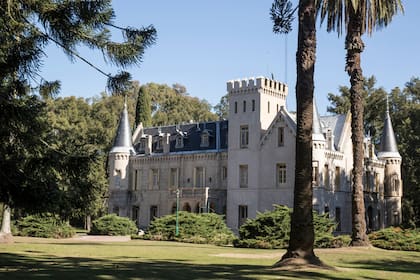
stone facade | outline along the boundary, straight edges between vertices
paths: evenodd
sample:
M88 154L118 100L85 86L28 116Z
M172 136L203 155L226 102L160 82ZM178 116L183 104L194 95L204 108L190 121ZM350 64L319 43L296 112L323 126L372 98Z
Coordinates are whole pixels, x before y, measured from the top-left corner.
M154 217L176 212L178 190L179 210L198 212L212 211L226 215L227 225L235 231L248 218L254 218L257 213L272 209L275 203L293 207L293 195L295 160L295 148L296 126L295 114L287 111L286 102L288 91L287 85L264 77L227 82L230 109L228 121L224 120L213 122L192 123L162 127L143 128L140 124L132 137L128 127L122 124L129 123L125 107L122 115L114 147L109 156L110 191L109 211L134 219L140 227L146 228ZM351 139L350 114L320 117L314 106L313 144L313 185L314 189L313 208L320 213L327 213L338 222L337 232L346 233L351 232L351 172L353 163ZM364 185L367 227L373 230L400 223L402 186L401 175L401 159L397 149L388 112L382 143L394 137L377 155L369 138L365 138L365 176ZM121 135L131 138L122 142Z

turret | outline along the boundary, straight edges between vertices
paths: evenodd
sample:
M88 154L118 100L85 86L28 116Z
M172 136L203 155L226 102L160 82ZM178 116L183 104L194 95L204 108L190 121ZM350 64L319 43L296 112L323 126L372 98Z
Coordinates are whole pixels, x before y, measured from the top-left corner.
M121 215L125 215L126 210L125 199L122 191L127 191L129 184L129 157L135 153L132 143L132 136L130 128L126 103L124 103L124 107L120 117L119 123L114 141L113 147L109 153L109 186L110 192L114 192L113 200L109 202L109 211Z
M389 112L388 101L387 102L387 106L384 123L383 131L381 136L380 147L378 155L378 159L385 161L384 195L386 203L386 225L396 225L400 224L402 219L401 210L402 185L401 172L401 156L398 151L397 144Z

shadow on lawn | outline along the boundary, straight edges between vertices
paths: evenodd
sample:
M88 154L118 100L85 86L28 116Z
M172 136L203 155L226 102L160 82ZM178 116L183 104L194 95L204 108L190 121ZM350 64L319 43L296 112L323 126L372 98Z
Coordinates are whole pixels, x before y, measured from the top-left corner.
M417 274L420 275L420 261L406 261L402 259L400 260L388 260L377 260L373 261L371 260L363 262L348 262L354 267L365 269L383 271L401 272Z
M275 271L263 266L252 265L222 264L192 264L181 261L152 261L148 260L144 261L140 259L136 260L130 259L125 262L121 261L116 262L103 259L64 257L59 258L47 255L27 256L16 254L0 253L0 279L57 279L61 280L68 279L262 279L292 279L296 278L303 279L330 279L343 280L348 279L343 277L335 278L331 278L327 271Z

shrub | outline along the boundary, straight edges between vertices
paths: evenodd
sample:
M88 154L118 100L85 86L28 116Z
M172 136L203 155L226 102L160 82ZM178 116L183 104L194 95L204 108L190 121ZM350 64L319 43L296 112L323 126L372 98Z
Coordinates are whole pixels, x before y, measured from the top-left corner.
M402 229L398 227L389 227L369 234L369 238L372 245L379 248L393 250L416 251L420 251L420 231L417 229Z
M130 220L129 218L117 216L116 214L108 214L94 221L93 221L91 230L88 234L95 235L109 235L113 236L118 235L131 235L136 234L138 230L136 226L134 221Z
M17 222L17 226L19 233L19 235L24 236L36 237L49 238L68 238L74 236L76 233L75 229L73 228L67 223L61 220L57 215L47 214L41 215L32 215L25 217Z
M178 213L179 235L175 237L176 225L176 214L168 215L155 219L151 224L149 230L145 236L144 239L171 241L177 241L191 243L202 243L220 245L224 245L229 244L233 241L234 237L233 233L227 227L221 216L213 213L198 214L181 211Z
M274 210L261 213L258 213L256 219L249 219L239 228L239 239L236 239L233 243L235 247L258 248L264 249L285 248L288 246L290 230L290 225L291 209L285 206L275 205ZM340 247L348 245L350 242L350 238L340 236L334 237L332 233L337 225L325 215L319 215L314 212L315 244L314 244L316 248L323 248Z

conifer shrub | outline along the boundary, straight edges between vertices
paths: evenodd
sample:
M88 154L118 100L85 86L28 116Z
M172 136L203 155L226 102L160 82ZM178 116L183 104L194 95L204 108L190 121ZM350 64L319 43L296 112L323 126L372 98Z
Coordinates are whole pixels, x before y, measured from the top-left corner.
M132 235L136 234L138 230L136 226L134 221L130 220L129 218L117 216L116 214L108 214L98 219L93 221L91 230L88 234L95 235L108 235L112 236L121 235Z
M76 233L75 229L66 222L61 220L59 216L51 214L39 214L37 215L33 215L27 216L23 218L17 222L18 234L22 236L36 237L47 238L68 238L74 236Z
M167 215L156 219L152 222L144 238L152 240L175 241L190 243L224 245L231 244L234 238L234 235L231 230L227 228L222 216L212 213L196 214L183 211L179 211L178 216L179 232L178 236L175 235L176 231L176 214Z
M379 248L392 250L415 251L420 251L420 229L402 229L398 227L389 227L369 234L369 239L372 245Z
M239 228L239 238L234 240L234 247L257 248L264 249L285 248L288 246L290 231L290 222L292 210L285 206L275 205L274 210L261 213L258 213L255 219L249 219ZM346 236L340 236L334 237L333 232L336 226L334 222L325 215L320 215L314 212L315 244L315 248L326 248L347 246L350 242L350 237Z

